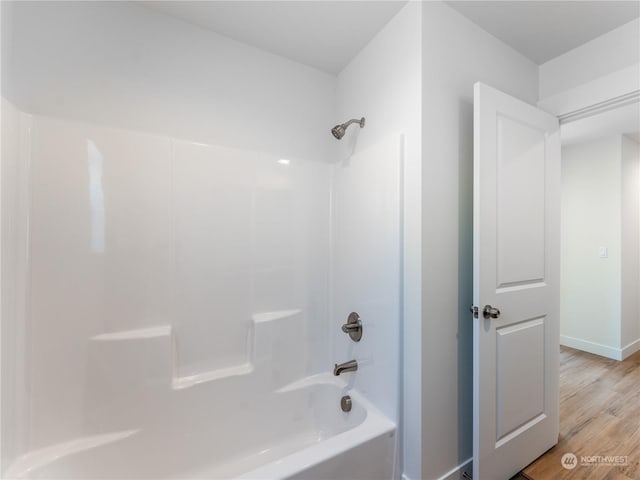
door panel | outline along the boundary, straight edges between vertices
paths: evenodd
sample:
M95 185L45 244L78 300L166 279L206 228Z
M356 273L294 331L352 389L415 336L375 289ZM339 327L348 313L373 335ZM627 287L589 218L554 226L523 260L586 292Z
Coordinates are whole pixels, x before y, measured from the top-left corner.
M479 316L474 320L474 478L484 480L506 480L556 443L559 429L558 406L559 344L560 148L558 120L530 105L482 84L475 84L474 89L474 304L479 307ZM484 318L482 311L486 304L498 309L495 318Z
M544 413L544 318L537 318L512 325L496 328L497 340L496 350L497 354L497 432L497 440L499 441L522 426Z
M544 154L544 131L540 130L498 114L497 119L497 243L498 288L540 281L544 278Z

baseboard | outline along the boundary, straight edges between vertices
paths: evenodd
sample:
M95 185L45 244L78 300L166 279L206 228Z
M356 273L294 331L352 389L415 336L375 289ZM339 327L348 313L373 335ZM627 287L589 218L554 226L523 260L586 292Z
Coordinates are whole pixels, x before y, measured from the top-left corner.
M580 339L568 336L560 335L560 344L566 346L591 353L616 360L623 360L623 353L622 349ZM636 347L640 349L640 344Z
M627 346L623 347L621 354L621 359L623 360L640 350L640 339L638 339L633 342L629 343Z
M472 472L472 458L470 458L458 466L454 468L439 478L438 480L459 480L463 479L463 475L466 471L470 476Z

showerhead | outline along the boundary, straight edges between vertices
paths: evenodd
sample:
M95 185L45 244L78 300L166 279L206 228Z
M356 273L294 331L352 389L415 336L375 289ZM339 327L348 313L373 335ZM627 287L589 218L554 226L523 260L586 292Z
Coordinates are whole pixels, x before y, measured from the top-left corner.
M340 140L344 135L346 131L346 129L341 125L337 125L331 129L331 132L336 139Z
M337 125L331 129L331 132L336 139L340 140L344 135L348 126L354 123L358 123L362 129L365 125L365 118L363 117L360 119L352 119L343 124Z

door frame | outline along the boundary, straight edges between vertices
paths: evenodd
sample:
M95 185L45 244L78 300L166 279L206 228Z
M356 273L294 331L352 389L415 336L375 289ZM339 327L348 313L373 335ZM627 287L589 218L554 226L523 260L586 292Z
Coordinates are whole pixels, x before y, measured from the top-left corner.
M640 65L636 64L595 79L591 81L537 101L537 107L557 117L561 124L566 123L617 108L632 103L640 102Z

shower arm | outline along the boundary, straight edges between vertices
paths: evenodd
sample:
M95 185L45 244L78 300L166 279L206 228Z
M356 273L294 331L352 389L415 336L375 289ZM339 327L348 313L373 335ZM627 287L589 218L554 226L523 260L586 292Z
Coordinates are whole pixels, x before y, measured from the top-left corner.
M346 129L349 126L354 123L358 123L362 129L364 126L364 121L365 121L364 117L360 119L351 119L346 122L343 124L341 126Z

